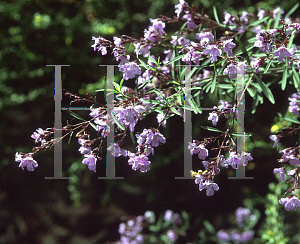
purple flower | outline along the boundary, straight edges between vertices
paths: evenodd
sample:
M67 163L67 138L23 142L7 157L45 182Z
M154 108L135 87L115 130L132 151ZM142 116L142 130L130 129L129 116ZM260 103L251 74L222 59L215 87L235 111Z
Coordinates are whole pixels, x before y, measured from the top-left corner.
M197 27L197 26L193 20L193 15L188 13L187 11L186 13L182 18L182 19L186 19L187 21L187 28L191 28L196 29Z
M285 61L286 59L286 57L290 57L293 55L283 46L282 46L275 51L274 52L274 56L278 56L278 61L281 62Z
M157 119L158 123L162 123L160 122L165 118L164 114L160 113L157 114ZM166 127L166 120L164 120L161 125L164 127Z
M273 171L274 174L280 174L279 177L280 181L283 182L285 181L286 177L285 170L282 168L275 168Z
M99 133L101 130L101 136L104 138L106 138L108 132L110 132L110 128L107 124L107 114L105 115L101 115L103 116L98 117L94 120L97 125L98 131Z
M150 55L150 50L151 46L141 46L141 43L133 43L135 47L135 51L136 55L143 55L145 57L148 55Z
M197 33L196 35L196 39L197 39L201 40L205 38L208 39L212 42L214 42L214 37L212 33L210 32L200 32L202 33Z
M136 134L136 136L138 139L137 141L139 145L141 145L145 143L147 145L152 145L150 146L155 147L159 146L159 143L165 143L166 141L165 137L157 130L154 131L150 129L144 129L142 133L140 135Z
M203 191L201 190L206 189L206 195L208 196L212 196L214 195L214 191L218 191L219 190L219 186L215 183L214 184L211 180L207 180L201 185L200 183L199 187L199 191Z
M273 12L273 18L276 19L277 18L277 14L280 10L281 14L280 17L281 20L282 18L282 16L281 15L285 13L284 12L282 9L279 8L281 7L277 7Z
M128 151L123 148L120 148L119 144L117 143L109 143L111 144L107 149L108 151L112 151L112 155L115 157L118 157L122 155L125 156L127 156Z
M232 50L230 49L233 48L237 45L231 41L234 39L230 39L228 40L227 40L222 43L223 45L223 51L226 52L227 52L228 56L232 56L233 54Z
M217 56L221 56L222 52L222 50L220 49L218 49L217 45L208 45L204 51L205 56L206 55L210 55L210 61L215 62L217 60Z
M211 120L213 125L216 126L219 118L217 113L215 112L211 112L213 113L209 113L208 121L209 120Z
M37 132L32 132L34 133L30 136L34 139L35 139L35 143L41 142L41 146L43 146L46 141L44 138L48 135L46 134L49 134L49 132L40 128L36 129Z
M139 115L141 112L145 111L146 108L144 106L140 105L132 106L134 105L130 105L125 108L119 107L114 107L113 111L112 112L116 118L118 122L126 127L127 126L129 126L130 131L134 131L135 124L137 123Z
M254 43L254 47L258 47L264 52L270 52L271 50L271 46L270 44L265 42L264 39L263 34L265 33L263 32L258 33L260 34L256 34L256 40L258 40Z
M119 66L119 67L124 64L129 60L130 60L130 56L128 54L127 56L125 52L124 54L124 50L118 47L115 47L113 50L114 55L116 59L116 61L120 61Z
M295 152L292 150L287 150L285 149L278 152L282 153L282 152L284 153L281 160L279 161L284 162L290 161L289 162L291 166L296 166L294 165L300 164L300 163L299 159L294 156Z
M187 64L191 65L191 61L192 61L196 64L197 64L198 66L199 62L200 55L198 51L195 51L195 46L197 46L197 44L193 42L192 42L190 47L187 47L188 52L186 54L182 59L182 61L186 62Z
M233 64L231 64L227 66L224 71L224 74L229 74L229 78L232 79L236 78L237 76L237 67Z
M276 135L271 135L269 138L273 141L274 141L273 149L275 147L276 145L278 150L278 145L279 139Z
M241 233L240 240L242 242L247 242L253 239L254 233L254 231L252 230L250 231L246 231Z
M232 151L231 153L230 151L230 156L226 159L226 163L229 165L231 165L233 169L237 169L239 165L247 166L248 165L248 161L252 161L253 160L252 156L248 153L244 152L244 151L237 155L236 152Z
M247 219L249 218L251 213L249 209L240 207L235 211L236 219L237 223L240 228L244 227L243 226L243 222Z
M232 18L231 14L230 14L225 11L224 13L225 21L223 21L223 24L227 25L228 22L230 26L231 25L232 26L233 25L237 25L231 21L231 16ZM231 30L233 29L231 28L230 28Z
M89 169L90 170L96 172L96 163L97 159L95 155L93 154L85 154L84 157L85 157L82 162L83 164L87 164Z
M123 46L124 48L124 44L122 43L122 39L114 36L113 38L114 40L114 44L117 46Z
M206 149L204 144L199 144L198 146L193 142L194 143L188 142L189 144L188 149L190 149L190 151L191 155L199 153L198 154L199 159L205 160L205 159L208 155L208 150Z
M79 144L81 144L81 146L78 151L82 154L91 154L91 146L89 142L91 141L79 138L78 141Z
M149 166L151 162L149 160L148 162L148 157L142 154L141 155L137 155L131 152L128 152L128 156L131 158L128 160L128 164L131 165L132 165L132 169L136 171L136 170L141 169L139 170L143 173L144 173L151 169L150 168Z
M237 66L236 66L233 64L228 65L226 69L225 67L224 74L229 74L229 78L232 79L236 78L237 77L237 73L239 73L244 76L245 72L245 68L246 69L249 67L244 63L247 62L246 60L242 62L238 62Z
M154 30L155 30L160 34L164 33L163 32L164 27L165 29L165 23L158 19L152 19L150 18L151 23L152 21L152 26Z
M265 10L263 10L259 8L258 7L258 11L259 11L257 15L259 18L259 20L263 19L263 18L265 14Z
M171 36L171 37L173 40L169 42L174 45L188 46L191 42L189 39L185 39L185 35L179 36L173 36L175 35ZM170 51L171 51L172 54L172 50L167 50Z
M298 101L300 97L298 93L293 93L295 94L291 94L293 95L287 99L290 100L289 105L289 112L293 114L296 114L299 118L299 103Z
M167 236L169 240L169 241L174 242L177 240L178 236L176 232L173 230L171 229L167 231Z
M15 155L15 161L20 163L18 167L21 167L24 171L24 167L27 167L27 170L30 171L34 171L34 167L35 169L38 165L38 164L33 158L32 154L24 155L17 153Z
M284 204L284 207L286 211L291 211L289 210L296 211L299 206L300 206L300 202L297 196L292 196L294 197L281 198L279 201L280 204Z
M119 71L123 72L124 73L123 76L124 79L127 80L135 77L136 74L139 75L141 74L141 70L138 65L134 62L128 62L123 65L119 65Z
M231 240L231 237L227 232L223 230L219 230L217 234L217 236L219 240L219 241L223 242L227 242Z
M179 0L179 4L175 5L175 10L176 8L175 13L177 14L177 18L179 18L180 14L183 10L185 2L184 0Z
M259 59L255 59L253 62L252 60L250 64L253 69L255 69L255 72L258 73L259 69Z
M105 40L99 36L98 38L92 37L92 41L93 40L95 41L95 45L94 43L91 47L94 47L94 51L98 50L98 53L100 50L102 55L106 55L107 53L106 46L103 45L103 43L102 45L100 41L103 40Z

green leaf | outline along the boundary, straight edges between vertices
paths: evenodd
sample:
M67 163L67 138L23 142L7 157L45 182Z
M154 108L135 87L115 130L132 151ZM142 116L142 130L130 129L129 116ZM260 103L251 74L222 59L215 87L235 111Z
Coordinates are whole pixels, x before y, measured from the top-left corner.
M170 64L172 64L177 61L184 57L186 54L181 54L183 55L180 55L171 60L162 67L163 68Z
M266 67L264 71L264 73L265 75L268 71L273 61L274 60L270 60Z
M295 118L288 116L284 116L280 113L277 113L279 117L283 118L282 119L293 123L300 124L300 121L299 121Z
M287 82L287 69L288 69L286 65L284 72L283 71L283 76L281 82L281 89L284 90L285 90ZM286 61L287 63L287 60Z
M224 132L216 128L207 126L199 126L202 128L209 131L217 132L224 133Z
M281 11L281 9L280 9L277 14L274 25L274 29L278 28L280 19Z
M272 28L269 27L271 27L271 23L273 22L273 19L269 19L267 26L266 30L267 28L267 30Z
M172 112L180 116L181 116L183 115L179 112L173 107L171 109Z
M148 70L153 70L153 68L147 65L143 60L139 59L140 62L143 67Z
M230 135L235 136L240 136L251 137L252 136L251 133L244 133L246 134L238 133L233 133Z
M213 93L215 89L216 85L216 81L217 73L215 69L214 71L213 78L211 84L211 93Z
M117 120L114 115L115 114L111 114L114 120L118 127L124 131L125 129L125 127L117 121Z
M246 57L245 57L248 63L250 64L251 63L250 60L248 53L243 43L239 38L238 40L239 46L242 52ZM237 37L236 38L237 40Z
M285 18L287 18L294 13L299 6L299 1L296 5L295 3L295 6L291 9L289 11L286 15Z
M73 131L72 131L69 138L68 143L69 145L73 134Z
M77 120L86 121L78 115L72 111L68 109L66 110L69 111L69 112L73 117L79 119Z
M255 74L255 76L262 90L265 95L273 105L275 102L274 97L271 91L263 81Z
M124 78L123 78L120 83L120 88L122 88L123 82L124 82ZM120 90L121 90L122 89L120 89Z
M251 88L247 87L247 90L249 94L252 98L256 95L255 94L253 90Z
M196 66L196 68L195 66L187 76L185 79L188 80L190 80L192 76L192 75L200 68Z
M298 90L299 86L300 88L299 74L299 72L298 74L294 67L292 67L293 77L294 85L297 90Z
M120 85L118 83L114 82L113 81L114 86L118 92L121 92L120 87Z
M295 34L295 33L294 31L289 39L289 42L287 46L287 49L290 49L293 43L294 38Z
M215 18L218 24L219 22L220 24L219 19L217 13L216 7L213 5L213 13Z
M134 145L135 143L135 139L132 131L130 131L130 136L133 143Z
M158 66L159 66L159 65L155 59L149 55L147 55L148 60L149 59Z
M160 97L163 99L167 106L168 102L166 99L164 95L163 97L163 94L155 88L154 87L153 92L154 92Z
M229 90L227 89L232 89L234 87L233 84L218 84L218 86L217 84L218 88L224 89Z
M210 234L215 234L215 229L214 228L210 223L210 221L209 223L206 219L205 221L204 219L203 224Z
M98 131L98 129L96 125L90 121L89 120L89 124L97 131Z
M266 21L269 17L264 17L263 19L259 20L257 20L253 22L251 24L250 23L248 27L260 25L259 24Z

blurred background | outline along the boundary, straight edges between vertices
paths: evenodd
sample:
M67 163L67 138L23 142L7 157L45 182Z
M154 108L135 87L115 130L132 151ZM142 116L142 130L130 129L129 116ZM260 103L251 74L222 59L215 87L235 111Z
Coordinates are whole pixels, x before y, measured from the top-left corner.
M199 218L209 220L217 230L230 227L229 217L247 198L261 213L261 218L256 228L259 229L264 220L264 201L270 182L277 182L272 170L278 166L277 161L280 156L269 139L270 129L276 122L277 111L286 111L288 106L288 97L296 90L290 85L283 93L278 85L271 86L277 104L273 105L266 100L263 106L258 106L255 114L246 113L245 128L252 132L254 142L249 141L247 146L254 159L246 169L246 176L254 176L255 180L228 180L228 176L235 176L235 170L224 170L214 179L221 189L212 197L207 197L204 192L199 191L193 180L174 180L183 175L183 144L184 138L182 117L174 117L167 121L167 128L159 129L168 141L155 149L155 155L149 157L151 163L151 171L145 174L133 171L124 157L116 158L116 176L124 177L124 180L100 180L96 177L105 176L105 158L97 165L97 173L91 172L82 163L82 155L78 152L79 146L76 137L68 144L66 139L63 145L63 176L71 177L71 180L48 180L44 178L53 176L53 151L41 152L34 157L40 166L33 172L23 171L15 160L15 152L30 152L35 145L31 135L37 128L48 128L54 126L54 68L45 65L65 64L71 67L62 67L62 88L70 92L82 95L89 93L96 96L99 102L105 101L102 93L94 93L96 89L104 88L106 69L97 65L116 64L108 49L108 55L102 56L91 48L93 36L100 36L111 40L124 34L137 38L143 35L144 31L150 24L149 18L158 18L160 14L173 17L177 1L144 0L97 0L53 0L39 1L19 0L17 1L0 1L0 44L0 213L0 243L40 243L47 244L56 243L87 244L111 242L120 238L118 230L123 215L135 216L144 214L146 210L151 210L158 216L168 209L178 212L185 210L193 221ZM216 7L220 21L224 20L224 10L236 16L244 11L257 14L257 8L272 10L279 6L287 13L298 1L236 1L199 0L187 2L213 18L213 4ZM207 120L208 110L201 115L193 115L193 139L201 140L212 133L199 129L201 124L211 126L211 122ZM197 234L203 227L201 220L189 230L187 238L178 241L179 244L192 239L197 244ZM158 126L155 114L137 124L136 131ZM218 105L216 97L211 96L202 106L207 107ZM75 122L68 112L62 111L62 120L64 125L66 120ZM193 163L193 170L201 169L202 165L194 154ZM62 106L70 106L70 98L63 96ZM81 110L78 114L84 118L89 119L89 112ZM246 97L246 110L252 106L252 98ZM225 126L226 120L221 120L217 127ZM134 147L130 139L128 149L133 151ZM167 28L176 31L179 26L175 25ZM300 13L298 9L292 16L297 17ZM121 74L116 74L116 80L120 80ZM290 214L291 222L296 220Z

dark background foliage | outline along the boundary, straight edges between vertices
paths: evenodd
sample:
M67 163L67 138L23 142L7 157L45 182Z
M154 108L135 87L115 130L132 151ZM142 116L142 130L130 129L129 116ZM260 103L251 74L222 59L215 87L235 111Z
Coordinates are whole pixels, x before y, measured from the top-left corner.
M52 127L54 122L53 82L54 78L54 68L45 65L64 64L71 66L62 68L62 85L64 90L82 95L88 92L96 96L95 89L103 88L106 69L97 65L102 64L116 64L111 55L102 56L90 47L93 43L91 37L100 35L111 40L115 36L126 34L136 38L140 37L149 24L149 18L157 19L161 13L170 17L174 15L174 5L178 1L135 1L131 0L99 1L60 0L34 1L20 0L18 1L0 1L0 36L0 117L0 243L102 243L119 239L118 229L121 215L141 215L147 210L152 210L158 215L169 209L178 212L185 209L194 221L199 216L212 222L216 229L231 227L226 217L242 204L243 199L257 196L264 197L267 192L268 183L276 180L271 170L277 166L276 159L280 156L272 148L272 143L266 143L278 109L285 111L287 107L287 97L295 91L290 87L283 93L280 88L274 85L276 105L265 102L263 106L259 106L255 115L247 115L245 122L246 129L253 132L252 154L254 159L247 169L246 176L255 176L255 180L227 180L236 173L232 170L225 170L215 178L221 189L212 197L206 197L205 192L200 192L192 180L175 180L175 177L183 176L183 146L184 136L182 119L173 117L161 131L167 139L167 143L155 149L155 156L151 157L151 171L145 174L133 171L125 159L116 158L116 176L124 177L124 180L98 180L98 176L105 176L105 157L97 167L97 173L91 172L81 162L83 157L79 153L76 138L68 145L66 140L63 146L63 176L71 176L71 180L44 180L53 175L53 151L42 152L34 156L40 166L33 172L23 171L14 160L15 152L30 152L34 146L34 141L30 136L35 129ZM245 11L257 14L257 7L271 10L279 6L287 12L297 1L215 1L202 0L189 2L208 15L213 16L212 5L216 6L220 19L223 19L223 10L235 14ZM208 112L202 115L193 115L193 138L201 140L210 133L198 129L201 125L211 125L207 120ZM146 127L157 125L155 115L150 115L148 121L140 121L135 130L140 132ZM190 233L192 239L203 226L199 223ZM69 114L64 110L62 118L63 123L67 120L74 122ZM205 106L209 107L216 104L216 98L211 97ZM195 156L193 167L195 171L202 166ZM70 100L63 96L62 106L69 106ZM246 109L251 109L252 99L247 97ZM97 93L98 101L104 102L103 95ZM82 117L88 118L88 112L79 112ZM221 121L218 126L225 125L225 121ZM133 144L127 148L134 150ZM115 79L121 78L119 73Z

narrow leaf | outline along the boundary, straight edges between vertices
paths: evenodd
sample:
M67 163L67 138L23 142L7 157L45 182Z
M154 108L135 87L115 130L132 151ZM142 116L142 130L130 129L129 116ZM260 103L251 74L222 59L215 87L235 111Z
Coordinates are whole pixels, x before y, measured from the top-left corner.
M287 67L286 65L284 72L283 71L283 76L281 82L281 89L284 90L285 90L287 82Z
M295 34L295 33L294 31L289 39L289 42L287 46L287 49L290 49L293 43L294 38Z
M181 116L183 115L179 112L173 107L171 109L172 112L180 116Z
M215 18L218 24L219 22L220 24L219 19L217 13L216 7L213 5L213 13Z
M185 56L187 54L183 54L181 55L180 55L175 58L171 60L162 67L163 68L170 64L171 64L179 60Z
M286 13L285 19L288 18L289 18L289 16L293 14L299 6L299 2L296 4L295 5L292 9L291 8L287 14Z
M263 19L259 20L257 20L253 22L250 24L249 23L249 27L252 26L256 26L263 22L264 22L270 17L264 17Z
M114 120L118 127L124 131L125 129L125 127L121 124L118 122L113 113L111 114Z
M66 110L69 111L69 112L73 117L79 119L77 120L86 121L78 115L72 111L68 109Z
M262 90L265 95L269 100L270 102L274 104L275 102L274 97L271 91L263 81L255 74L255 76Z
M299 72L298 74L294 67L292 67L293 77L294 85L296 89L298 89L300 85Z
M159 65L155 59L149 55L147 55L148 60L149 59L158 66L159 66Z
M270 60L266 67L264 71L264 73L265 75L268 71L273 61L274 60Z
M69 138L68 143L69 145L73 134L73 131L72 131Z
M133 143L134 145L135 143L135 139L132 131L130 131L130 136Z
M280 9L277 14L276 19L274 25L274 29L278 28L280 19L281 11L281 9Z
M202 128L209 131L217 132L224 133L224 132L216 128L207 126L199 126Z
M211 85L211 93L213 93L215 89L216 85L216 81L217 73L215 69L214 72L214 73Z
M98 127L93 123L90 121L89 120L89 124L96 130L94 131L98 131Z

